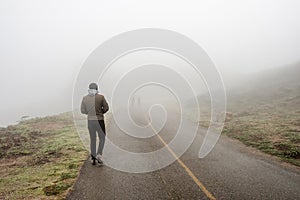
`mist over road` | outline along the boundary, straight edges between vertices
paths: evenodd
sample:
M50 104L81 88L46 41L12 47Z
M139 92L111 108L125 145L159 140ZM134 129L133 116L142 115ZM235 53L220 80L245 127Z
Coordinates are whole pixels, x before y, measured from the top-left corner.
M218 142L210 154L206 157L202 159L198 158L199 149L203 141L203 137L206 131L204 128L199 128L192 144L183 155L170 165L155 171L144 173L127 173L116 170L107 166L99 167L92 166L89 160L84 163L79 177L73 189L69 194L67 199L297 199L300 195L300 172L298 168L283 164L269 157L228 138L225 136L221 136ZM174 137L179 125L180 119L179 115L168 115L163 127L159 132L148 138L138 138L129 135L123 132L112 117L107 126L107 132L108 138L121 148L127 151L141 153L151 152L165 147L164 142L168 144ZM161 163L155 163L151 160L145 160L141 163L130 162L125 155L120 154L113 159L121 165L134 168L138 165L142 166L158 165ZM174 156L171 149L165 159L167 160ZM197 123L189 122L191 127L197 125ZM105 153L107 157L111 156L108 150ZM160 162L162 158L157 158L156 161ZM155 120L152 121L155 127Z

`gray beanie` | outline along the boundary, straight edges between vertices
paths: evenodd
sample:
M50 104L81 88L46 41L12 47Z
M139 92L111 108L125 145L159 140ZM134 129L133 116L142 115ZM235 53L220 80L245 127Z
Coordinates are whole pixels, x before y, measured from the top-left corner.
M89 85L89 89L93 89L98 90L98 85L95 83L90 83Z

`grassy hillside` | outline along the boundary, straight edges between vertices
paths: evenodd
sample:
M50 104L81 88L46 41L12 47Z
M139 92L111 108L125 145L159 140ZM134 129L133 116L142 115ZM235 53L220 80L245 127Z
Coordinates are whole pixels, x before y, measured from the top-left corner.
M228 111L232 113L232 117L227 118L224 129L224 133L231 137L241 140L243 143L257 148L264 152L280 157L284 160L294 164L300 166L300 79L300 63L292 66L266 71L254 77L232 90L228 92Z
M266 153L280 157L283 160L291 163L300 166L300 78L300 63L290 66L269 70L255 74L237 85L232 89L227 91L228 104L227 105L227 116L223 133L242 142L247 145L257 148ZM199 97L204 113L208 111L208 96ZM209 115L205 116L200 123L202 125L208 125L207 119L209 119Z
M83 161L87 158L88 153L84 148L74 128L71 115L66 114L43 118L38 118L21 122L19 124L0 129L0 199L62 199L73 184L78 174Z

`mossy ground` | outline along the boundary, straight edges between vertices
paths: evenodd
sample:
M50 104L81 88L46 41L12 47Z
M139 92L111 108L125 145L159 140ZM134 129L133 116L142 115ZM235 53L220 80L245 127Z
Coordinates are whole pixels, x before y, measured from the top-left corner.
M242 81L233 88L226 91L227 100L226 119L222 133L232 138L238 139L246 145L256 148L264 152L278 157L287 162L300 166L300 102L299 65L283 68L279 68L273 71L269 71L249 77L249 80ZM199 109L201 112L201 117L198 121L200 126L205 127L209 127L212 107L209 93L199 96ZM195 116L196 109L190 108L189 116Z
M258 108L241 111L236 111L228 112L222 133L232 138L239 140L246 145L256 148L265 153L273 155L278 157L285 161L300 167L300 110L286 110L282 109L274 110L271 109L265 110ZM200 126L206 128L210 125L210 116L205 114L199 122Z
M28 120L15 125L0 129L0 199L63 199L75 181L83 162L87 157L88 153L83 146L81 141L74 127L71 115L65 114L55 116Z
M245 144L257 148L262 151L269 154L280 157L283 160L298 166L300 166L300 128L299 111L290 112L286 113L282 112L264 113L249 113L246 115L233 114L232 118L226 121L224 126L223 133L231 137L240 140Z

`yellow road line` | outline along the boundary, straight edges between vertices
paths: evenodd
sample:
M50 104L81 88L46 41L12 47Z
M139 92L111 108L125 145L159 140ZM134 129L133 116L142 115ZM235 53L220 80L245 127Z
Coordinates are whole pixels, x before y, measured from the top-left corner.
M150 126L156 134L162 143L166 146L169 151L177 161L193 180L199 187L210 200L216 200L216 199L206 188L193 173L185 164L175 153L168 145L158 133L153 126L149 123Z

